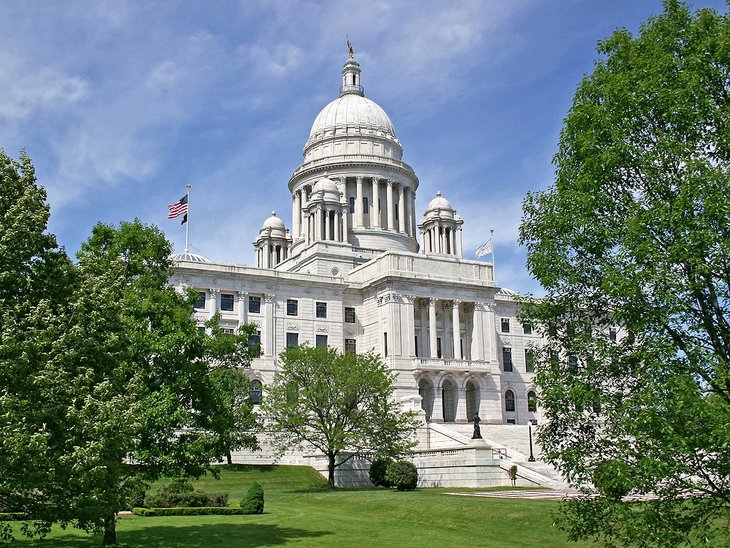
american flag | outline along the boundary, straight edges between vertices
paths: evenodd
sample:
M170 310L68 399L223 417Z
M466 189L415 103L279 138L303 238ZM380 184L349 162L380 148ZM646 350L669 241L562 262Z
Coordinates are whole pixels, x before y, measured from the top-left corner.
M168 219L172 219L184 214L187 215L188 211L188 198L187 194L177 202L173 204L168 205L169 212Z

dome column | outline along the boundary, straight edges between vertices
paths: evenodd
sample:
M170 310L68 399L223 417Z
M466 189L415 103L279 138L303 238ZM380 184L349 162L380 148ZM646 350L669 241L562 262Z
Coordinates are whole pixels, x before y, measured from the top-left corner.
M379 196L379 177L372 177L372 202L370 208L370 224L371 228L381 229L381 212Z
M293 238L296 239L300 237L300 230L301 208L301 190L296 190L293 195L292 220Z
M324 209L326 210L323 210L325 215L324 223L325 235L324 239L326 240L330 240L330 234L331 225L330 212L328 209Z
M355 225L358 229L363 227L363 177L359 175L356 179L356 189L355 212Z
M438 354L437 347L437 334L436 311L436 305L437 299L431 297L428 302L429 304L429 336L430 358L436 359Z
M400 233L406 233L406 224L405 201L405 193L404 184L400 182L399 187L398 210L398 229Z
M416 193L413 189L409 189L410 198L409 199L410 213L411 233L410 231L411 236L415 238L417 233L416 215L415 210Z
M390 231L394 230L394 213L393 194L393 190L394 180L387 180L387 227Z

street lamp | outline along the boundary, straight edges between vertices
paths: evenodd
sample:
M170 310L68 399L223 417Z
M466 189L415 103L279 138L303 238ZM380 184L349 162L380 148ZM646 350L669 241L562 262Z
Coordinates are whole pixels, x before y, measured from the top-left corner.
M529 439L530 450L530 454L528 460L530 462L535 462L535 458L533 452L532 428L532 423L531 419L528 423Z

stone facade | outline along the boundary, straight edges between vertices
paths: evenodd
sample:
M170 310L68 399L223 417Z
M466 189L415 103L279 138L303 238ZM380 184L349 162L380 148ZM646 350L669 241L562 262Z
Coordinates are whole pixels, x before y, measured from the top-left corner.
M179 289L196 288L202 295L194 313L201 323L219 311L223 329L233 329L242 323L254 322L259 333L263 355L253 361L246 374L266 387L277 371L277 355L289 344L328 345L342 351L377 351L398 377L396 398L421 411L424 420L445 426L469 423L478 412L483 424L526 424L540 419L528 359L529 347L539 339L517 320L518 307L514 292L496 287L492 263L463 258L462 220L441 192L430 201L422 217L417 215L416 196L419 182L413 169L402 160L404 150L386 113L363 95L359 64L352 57L345 63L340 96L325 107L315 120L304 150L304 163L295 169L288 185L292 195L291 232L275 213L265 221L254 243L256 266L212 262L190 252L176 256L177 268L171 283Z

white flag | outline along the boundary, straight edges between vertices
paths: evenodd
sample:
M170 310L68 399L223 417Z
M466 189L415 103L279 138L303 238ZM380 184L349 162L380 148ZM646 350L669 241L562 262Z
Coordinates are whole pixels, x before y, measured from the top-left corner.
M493 251L493 238L490 238L489 240L477 248L475 253L477 259L488 254Z

